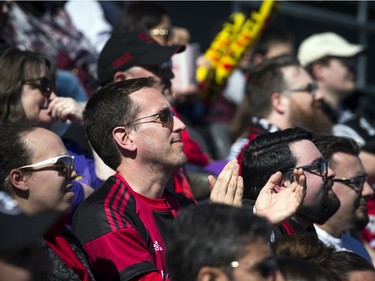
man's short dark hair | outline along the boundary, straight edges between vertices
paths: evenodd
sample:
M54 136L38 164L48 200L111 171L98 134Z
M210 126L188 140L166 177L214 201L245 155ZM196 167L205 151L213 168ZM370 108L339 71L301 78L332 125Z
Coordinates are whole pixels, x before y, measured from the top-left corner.
M360 152L360 148L358 144L354 140L350 138L330 135L322 134L315 134L313 140L314 143L320 151L325 159L330 159L333 154L340 152L352 155L358 157Z
M244 198L249 199L256 200L260 191L266 183L271 175L278 171L285 171L296 166L297 160L292 154L289 145L293 142L304 140L312 140L312 133L300 128L290 128L272 133L267 133L259 135L255 140L251 141L248 147L243 154L242 171L242 175L244 182Z
M111 83L99 89L89 100L83 113L84 128L89 141L93 148L102 160L111 168L116 170L121 161L121 155L112 136L113 129L128 123L134 119L140 110L140 105L133 102L129 95L144 88L152 88L155 82L152 78L142 78L132 79Z
M11 122L4 123L0 125L0 190L4 188L6 192L11 194L12 190L8 189L6 180L11 170L22 166L30 163L32 155L32 153L28 147L27 142L24 136L35 129L26 119L21 121Z

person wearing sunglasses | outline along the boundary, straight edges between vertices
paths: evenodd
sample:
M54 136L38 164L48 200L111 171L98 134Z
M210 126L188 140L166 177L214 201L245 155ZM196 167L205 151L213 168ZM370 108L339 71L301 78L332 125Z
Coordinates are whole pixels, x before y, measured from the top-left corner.
M365 201L374 196L374 191L367 182L367 175L359 156L360 149L354 140L347 138L328 135L316 135L313 141L324 157L330 161L330 166L335 172L334 184L332 188L340 201L340 207L324 224L315 224L316 231L320 239L326 244L333 247L337 250L346 250L351 251L361 256L371 263L371 259L363 244L349 233L349 230L355 229L355 232L361 231L368 224L369 220Z
M20 209L26 214L30 216L52 213L59 218L38 243L47 254L51 262L48 266L48 280L95 280L89 267L83 250L66 226L68 218L68 213L74 199L73 181L76 177L74 157L70 156L60 137L51 131L40 127L33 126L29 123L24 121L3 123L0 127L0 181L1 191L5 191L17 202ZM27 236L28 232L23 234Z
M252 141L244 153L242 168L242 175L244 182L244 204L252 204L258 197L269 177L274 173L278 171L282 172L282 179L272 192L277 193L289 188L291 184L296 180L293 171L298 170L302 170L306 178L306 185L305 194L301 205L291 217L274 227L271 242L285 235L291 235L297 233L315 232L313 225L314 223L323 224L340 208L340 202L332 188L335 175L328 162L317 148L312 141L312 133L301 128L290 128L270 133L265 133L260 135ZM288 207L288 203L285 199L284 202L278 202L280 209L284 209L283 204Z
M129 79L145 77L152 77L156 82L154 86L156 89L160 90L171 104L176 115L180 116L174 107L174 100L171 85L171 80L174 76L172 69L171 58L173 54L178 53L184 50L184 46L179 45L171 46L162 46L145 33L133 32L119 32L113 34L107 42L99 56L98 63L98 84L102 87L110 83ZM188 178L186 166L185 168L176 172L171 189L190 198L195 198L195 194L200 193L201 195L196 199L208 199L210 191L207 179L207 173L198 174L200 180L195 182L197 192L193 193L188 183L193 177ZM189 131L189 127L182 132L182 138L184 145L184 151L190 166L199 167L205 167L211 160L210 156L202 150L198 142L191 138ZM196 182L202 182L199 186Z

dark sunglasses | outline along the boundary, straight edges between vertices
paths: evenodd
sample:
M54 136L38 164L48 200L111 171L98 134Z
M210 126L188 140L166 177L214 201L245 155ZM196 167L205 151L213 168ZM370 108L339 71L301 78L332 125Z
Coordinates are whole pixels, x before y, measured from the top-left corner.
M315 83L310 83L303 87L297 87L284 90L281 91L281 93L285 93L302 92L307 92L313 94L315 94L318 89L318 85Z
M297 167L288 169L287 172L293 171L295 169L302 169L305 171L322 177L324 181L326 181L328 177L329 161L324 159L322 159L318 162L313 164Z
M45 77L40 77L40 78L24 80L23 83L24 84L29 85L40 90L42 94L45 98L50 98L50 95L51 97L53 87L52 82L49 78Z
M175 113L170 109L164 109L158 113L140 118L132 121L124 125L124 126L128 126L133 123L138 122L137 124L148 123L160 123L164 124L173 122L173 118L175 115ZM155 117L153 121L137 122L139 121L148 118L152 118L150 117Z
M342 183L353 189L356 193L362 192L363 187L368 178L368 176L367 174L363 174L352 178L334 178L333 181L336 182Z

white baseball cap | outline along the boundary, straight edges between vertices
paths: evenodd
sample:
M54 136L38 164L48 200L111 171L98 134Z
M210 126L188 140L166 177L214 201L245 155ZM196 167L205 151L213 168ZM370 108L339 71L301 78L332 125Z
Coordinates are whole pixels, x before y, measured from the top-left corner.
M304 40L300 45L297 56L302 66L306 66L315 61L327 56L346 57L352 57L359 54L365 49L360 45L350 43L340 36L335 33L331 32L321 33L312 35Z

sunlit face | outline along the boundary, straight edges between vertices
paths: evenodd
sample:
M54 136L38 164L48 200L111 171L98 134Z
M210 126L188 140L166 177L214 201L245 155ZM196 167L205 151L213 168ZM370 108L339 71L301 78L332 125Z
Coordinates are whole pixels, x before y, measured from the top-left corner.
M246 255L237 261L238 266L233 269L233 281L264 281L275 280L274 277L276 274L276 272L271 274L268 276L262 276L265 275L261 273L261 269L263 266L261 265L265 258L272 256L272 253L267 242L261 239L257 239L255 242L245 246Z
M343 98L350 95L354 91L355 87L355 76L353 72L345 64L341 59L335 58L329 60L328 65L322 65L321 78L320 76L319 82L324 85L324 88L331 92L338 92Z
M313 93L305 91L297 91L289 93L283 95L288 98L289 105L289 109L286 117L289 121L289 127L301 127L312 132L321 133L326 133L331 132L331 128L332 124L323 112L321 108L321 104L323 97L321 92L318 90ZM314 82L309 74L301 67L291 66L282 68L285 84L287 85L287 89L304 88L309 84Z
M362 191L358 191L344 183L340 182L335 182L332 188L339 199L341 204L339 210L329 219L327 223L334 223L337 227L337 225L344 230L354 227L356 222L363 221L362 225L366 225L369 219L368 217L366 205L366 199L374 195L374 193L367 183L364 184ZM332 167L336 174L335 178L340 179L349 179L357 176L366 174L365 170L360 159L354 155L338 152L332 155L331 160Z
M336 212L339 207L340 202L332 189L333 184L332 180L335 175L332 169L328 168L327 180L324 180L322 176L320 176L318 170L313 173L306 171L304 173L306 177L306 194L302 204L297 214L305 220L309 221L312 223L316 223L323 224L330 216ZM291 143L289 146L293 156L297 159L296 167L308 165L318 162L323 157L315 145L310 140L302 140Z
M40 89L31 85L24 84L22 85L21 100L22 106L25 113L27 119L32 122L32 124L42 127L46 128L51 125L54 121L51 115L51 110L48 106L52 99L53 99L57 96L53 90L51 96L48 98L42 95L42 93ZM46 74L45 68L41 72L39 77L44 77Z
M186 163L186 157L183 151L184 147L182 143L181 132L185 129L185 125L181 120L176 117L173 117L173 121L169 123L161 123L153 117L149 117L141 120L135 128L132 134L132 139L137 147L137 156L140 160L148 165L154 165L155 169L158 167L166 170L173 171ZM137 119L156 114L165 109L171 109L170 105L161 92L153 88L146 88L133 93L129 96L134 100L134 102L139 104L141 109L136 118Z
M52 168L40 169L26 173L25 174L28 190L28 200L20 202L20 206L27 212L35 214L49 211L66 212L70 207L74 194L71 190L72 184L72 180L77 174L73 171L71 175L65 175ZM46 129L41 128L37 128L29 133L28 133L26 142L29 148L32 152L32 162L27 164L33 164L58 156L67 154L66 149L61 139L54 133Z

